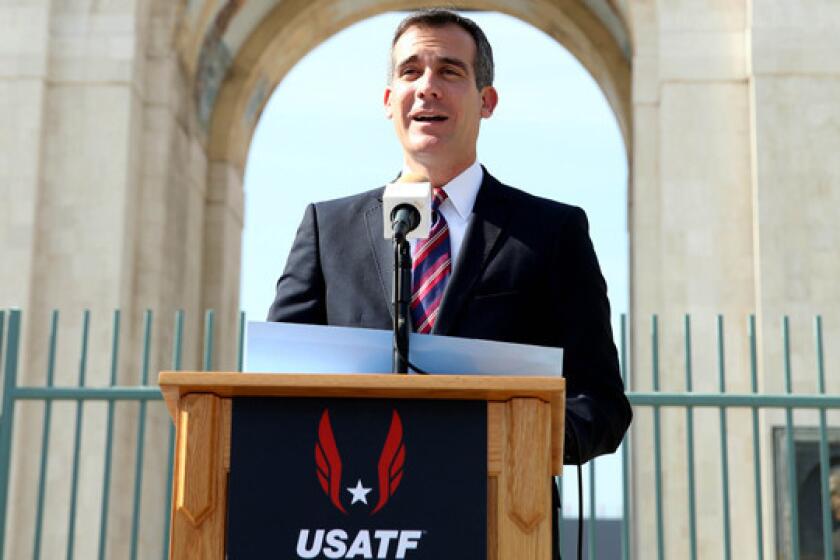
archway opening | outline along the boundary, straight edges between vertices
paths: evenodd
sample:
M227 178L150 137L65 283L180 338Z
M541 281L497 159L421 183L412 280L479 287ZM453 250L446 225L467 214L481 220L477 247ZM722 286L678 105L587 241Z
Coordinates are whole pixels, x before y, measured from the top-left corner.
M272 94L258 122L248 153L245 175L246 196L241 289L241 306L251 318L261 318L265 314L306 203L345 196L382 185L398 173L402 157L389 121L384 118L381 101L387 66L387 50L393 30L404 13L388 13L368 19L340 31L306 55L288 74ZM499 180L538 195L581 206L589 215L591 232L610 291L614 311L628 309L627 246L627 152L616 119L597 83L576 58L550 37L518 19L499 13L470 13L486 31L494 46L501 103L493 117L483 122L479 142L479 159Z

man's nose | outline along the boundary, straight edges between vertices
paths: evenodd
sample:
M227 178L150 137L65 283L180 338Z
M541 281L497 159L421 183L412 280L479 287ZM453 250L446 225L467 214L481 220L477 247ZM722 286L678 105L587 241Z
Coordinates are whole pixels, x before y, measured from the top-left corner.
M438 79L435 74L431 69L427 69L419 79L417 85L417 95L422 98L428 97L439 98L441 97L441 93Z

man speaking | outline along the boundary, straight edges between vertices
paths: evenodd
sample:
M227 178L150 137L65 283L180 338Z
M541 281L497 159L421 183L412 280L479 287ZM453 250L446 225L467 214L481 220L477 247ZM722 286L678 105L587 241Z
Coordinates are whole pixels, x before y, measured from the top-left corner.
M530 195L497 181L477 160L476 146L481 120L492 116L499 97L492 84L494 71L492 50L482 30L471 20L445 10L429 10L410 15L397 27L391 49L390 79L384 94L385 115L392 120L403 151L402 173L426 177L434 188L432 237L414 244L412 320L414 331L563 348L567 396L565 463L582 463L617 448L629 424L632 412L624 395L612 333L606 287L588 233L587 216L578 208ZM384 329L392 328L392 242L383 237L382 187L361 194L308 206L292 248L267 320Z

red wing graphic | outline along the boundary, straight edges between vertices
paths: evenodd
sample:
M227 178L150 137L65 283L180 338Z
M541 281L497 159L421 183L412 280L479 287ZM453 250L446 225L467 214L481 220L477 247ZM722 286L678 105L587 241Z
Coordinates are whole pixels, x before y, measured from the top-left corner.
M335 440L329 416L328 411L325 408L320 421L318 431L318 440L315 446L315 455L318 479L323 490L329 497L334 506L346 514L347 512L341 503L339 496L341 480L342 464Z
M388 501L398 487L402 477L405 458L405 446L403 442L403 429L400 417L395 409L392 416L392 420L378 464L379 494L378 502L371 515L377 513Z

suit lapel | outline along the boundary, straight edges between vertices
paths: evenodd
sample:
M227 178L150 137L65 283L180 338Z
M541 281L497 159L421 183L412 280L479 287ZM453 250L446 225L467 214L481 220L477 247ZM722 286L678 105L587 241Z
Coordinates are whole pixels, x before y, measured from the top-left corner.
M374 200L372 205L365 211L364 216L373 262L378 274L387 309L393 320L393 250L392 241L384 238L383 231L381 192L378 199Z
M472 288L487 265L496 253L496 249L501 241L503 230L509 218L509 212L505 205L501 184L484 169L484 178L475 202L472 219L465 236L454 270L447 287L433 331L434 334L448 335L454 326L458 315L467 301Z

